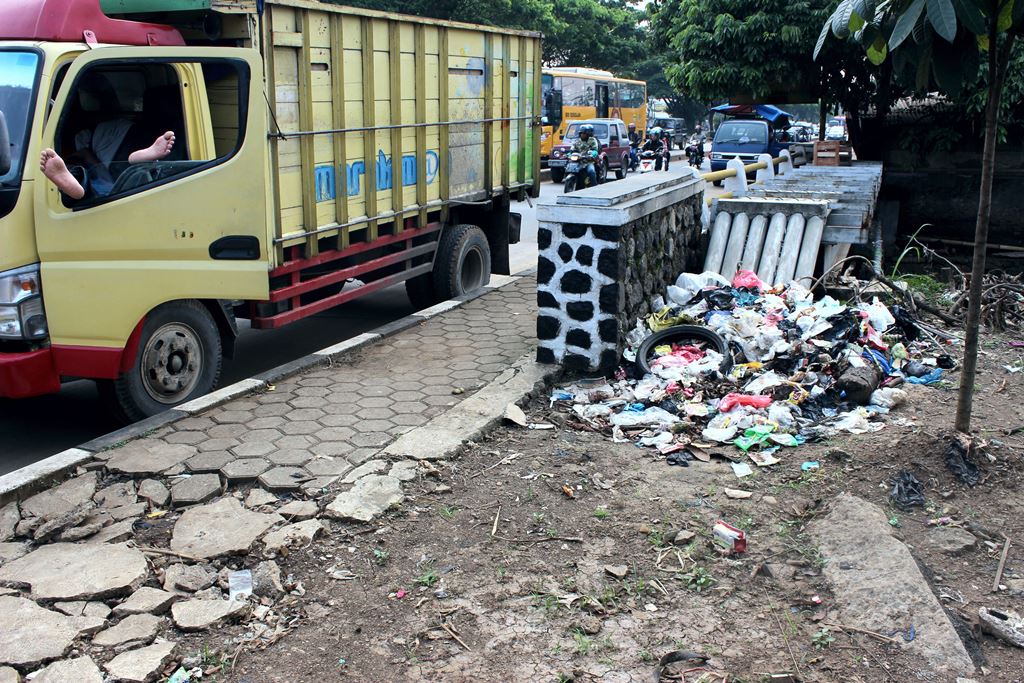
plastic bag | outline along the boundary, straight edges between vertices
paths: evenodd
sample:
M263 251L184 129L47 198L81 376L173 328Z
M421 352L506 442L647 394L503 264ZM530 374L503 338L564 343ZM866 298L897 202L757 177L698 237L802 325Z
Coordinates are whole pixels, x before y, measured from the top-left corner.
M902 389L890 387L885 387L874 391L871 395L869 405L881 406L889 410L905 403L908 397L906 392Z
M913 384L926 385L934 384L940 381L943 375L943 370L940 368L936 368L924 376L916 377L906 377L906 382Z
M876 296L871 304L862 304L856 309L866 314L871 325L875 330L881 333L889 329L895 322L895 318L886 306L879 301Z
M738 288L745 287L745 288L762 290L769 289L758 277L753 271L743 269L737 271L732 280L732 286Z
M669 425L676 423L680 421L678 417L658 407L650 407L640 411L635 411L627 410L610 416L609 421L613 426Z
M731 392L721 399L718 405L719 412L728 412L741 405L757 408L766 408L771 405L773 399L769 396L755 395L747 395Z
M744 451L747 451L754 446L764 444L775 429L774 425L756 425L745 430L744 435L738 438L734 441L734 445Z

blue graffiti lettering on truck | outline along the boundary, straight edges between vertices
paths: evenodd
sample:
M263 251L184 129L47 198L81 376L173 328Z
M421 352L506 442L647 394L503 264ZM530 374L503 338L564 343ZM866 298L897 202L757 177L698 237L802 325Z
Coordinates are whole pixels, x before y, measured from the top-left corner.
M325 165L314 168L316 202L333 200L336 195L336 168L332 165ZM378 192L392 188L393 168L391 157L378 150L375 185ZM366 174L365 161L359 160L346 165L347 193L349 197L359 195L361 191L362 176ZM419 176L417 156L412 153L401 157L401 177L403 186L415 185ZM436 151L426 150L425 179L429 186L436 178L439 166L439 156Z

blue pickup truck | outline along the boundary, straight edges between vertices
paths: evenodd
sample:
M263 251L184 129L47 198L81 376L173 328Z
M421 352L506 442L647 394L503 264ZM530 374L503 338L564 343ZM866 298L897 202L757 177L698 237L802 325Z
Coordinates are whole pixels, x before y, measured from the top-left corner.
M760 154L767 153L776 158L783 149L788 149L790 142L789 135L786 131L790 124L790 114L770 105L721 105L711 110L731 117L719 125L713 140L711 155L711 171L720 171L725 169L728 161L738 156L745 165L756 162Z

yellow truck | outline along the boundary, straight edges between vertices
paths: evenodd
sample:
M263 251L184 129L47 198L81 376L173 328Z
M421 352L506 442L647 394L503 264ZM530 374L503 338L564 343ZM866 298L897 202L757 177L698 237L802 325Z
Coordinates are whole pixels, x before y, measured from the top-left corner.
M450 298L487 284L490 273L508 273L508 245L518 240L518 219L509 201L539 192L541 46L539 34L374 12L306 0L0 0L0 397L17 398L55 392L67 378L93 378L116 413L126 420L139 420L214 389L223 357L231 355L240 317L256 329L275 328L400 282L418 306ZM79 200L62 193L39 169L40 152L53 148L85 191ZM176 137L169 155L131 164L132 151L145 148L167 130Z

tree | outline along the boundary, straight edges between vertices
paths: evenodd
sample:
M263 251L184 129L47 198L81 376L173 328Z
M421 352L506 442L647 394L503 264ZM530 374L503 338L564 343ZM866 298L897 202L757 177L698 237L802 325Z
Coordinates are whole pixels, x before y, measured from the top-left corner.
M914 89L921 92L937 89L955 97L978 77L979 62L984 58L985 106L984 141L978 209L965 331L965 344L954 429L969 433L976 375L981 305L995 164L995 151L999 129L1002 94L1012 60L1015 39L1024 27L1024 0L890 0L876 4L875 0L843 0L822 27L814 52L817 57L829 35L851 40L862 46L870 62L881 65L891 58L894 77L908 83L912 79Z

